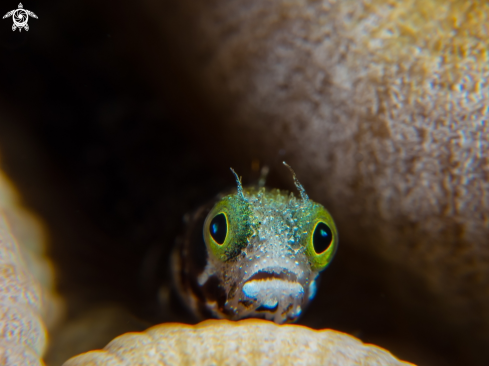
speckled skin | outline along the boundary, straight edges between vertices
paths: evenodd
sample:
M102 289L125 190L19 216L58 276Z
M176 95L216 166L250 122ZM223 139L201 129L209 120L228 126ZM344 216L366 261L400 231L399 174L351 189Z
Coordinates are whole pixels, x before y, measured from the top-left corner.
M202 227L207 228L204 219L213 203L199 209L189 219L186 234L176 247L172 262L176 286L185 301L193 311L202 317L211 317L235 319L250 317L266 318L277 323L291 322L297 319L309 301L314 297L316 288L315 281L322 268L313 268L307 254L303 242L317 209L324 209L322 206L308 199L306 194L300 199L285 191L249 188L242 191L242 202L250 208L252 233L247 239L247 244L235 257L224 260L212 254L202 237ZM235 199L240 196L239 192L231 195L218 197L217 202L228 199ZM337 245L337 236L335 228L335 241L332 245ZM205 251L205 261L201 260ZM194 235L195 230L201 234Z

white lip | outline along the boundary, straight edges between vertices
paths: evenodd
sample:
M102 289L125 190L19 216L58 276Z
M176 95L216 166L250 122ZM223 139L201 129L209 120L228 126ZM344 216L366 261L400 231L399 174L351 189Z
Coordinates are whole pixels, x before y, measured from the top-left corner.
M245 296L252 299L256 299L266 306L276 305L279 300L289 298L302 299L304 295L304 290L301 284L297 282L292 282L285 280L274 278L269 279L253 280L245 283L242 289Z

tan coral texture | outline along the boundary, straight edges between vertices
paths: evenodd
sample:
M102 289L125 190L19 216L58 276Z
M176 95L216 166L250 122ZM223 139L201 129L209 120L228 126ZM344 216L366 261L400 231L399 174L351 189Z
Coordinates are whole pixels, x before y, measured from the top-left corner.
M124 366L135 365L148 366L179 365L319 365L326 366L341 365L345 366L362 365L368 366L381 365L412 365L398 360L388 352L378 347L364 344L355 338L345 334L331 330L315 331L302 326L292 325L280 326L268 321L254 319L235 322L224 320L209 320L193 326L174 323L169 323L153 327L143 333L127 333L115 339L101 351L94 351L74 357L66 362L63 366L102 365Z
M33 215L20 205L20 200L15 189L4 174L0 170L0 365L11 366L23 365L28 366L44 365L42 359L47 343L47 334L46 327L53 327L59 320L63 312L62 302L57 294L53 292L54 284L54 279L52 267L49 260L44 256L44 236L42 225Z
M182 1L166 14L154 1L148 1L166 34L173 34L171 41L186 46L180 48L189 73L222 119L222 129L227 134L220 147L224 151L247 152L258 159L275 162L286 159L294 168L311 196L327 205L338 225L343 249L357 250L366 257L380 258L387 266L381 278L390 288L404 312L419 320L411 323L417 333L437 338L442 344L446 338L457 347L482 349L489 341L489 114L488 3L484 1L425 0L391 1L378 0L312 1L299 0L235 1L216 0L211 2ZM372 273L366 259L357 266L359 273Z
M40 359L46 347L46 330L41 316L42 310L42 301L41 286L28 270L24 263L18 246L3 215L0 210L0 364L9 366L26 365L42 365Z

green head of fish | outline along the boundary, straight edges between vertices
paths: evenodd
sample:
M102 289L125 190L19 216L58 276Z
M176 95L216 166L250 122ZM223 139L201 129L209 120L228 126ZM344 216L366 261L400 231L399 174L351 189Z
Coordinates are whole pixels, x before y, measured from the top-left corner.
M237 319L250 316L267 318L280 323L297 319L303 308L316 294L316 276L329 265L333 258L338 245L338 233L332 217L324 207L310 199L292 171L295 183L300 193L300 199L290 193L276 189L254 188L242 188L240 180L236 175L238 188L236 193L225 196L219 200L209 212L203 226L203 235L208 254L208 263L205 270L199 277L199 284L204 286L210 278L219 283L220 288L225 289L226 301L222 310L214 304L208 304L213 310L216 316Z

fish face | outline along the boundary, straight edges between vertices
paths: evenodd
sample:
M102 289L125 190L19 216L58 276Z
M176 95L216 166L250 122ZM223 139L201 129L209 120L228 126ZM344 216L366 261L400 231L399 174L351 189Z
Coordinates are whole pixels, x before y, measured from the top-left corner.
M180 253L189 255L200 244L199 255L193 259L200 267L186 263L180 258L175 258L174 275L180 293L191 309L205 317L227 318L235 320L251 317L264 318L278 323L293 322L302 314L304 308L316 293L316 279L319 273L327 267L336 252L338 237L335 225L331 216L323 206L309 199L305 193L300 199L285 191L251 188L243 189L239 187L238 192L220 197L212 207L202 211L197 216L201 219L205 216L201 230L201 240L194 244L187 241L186 249Z

